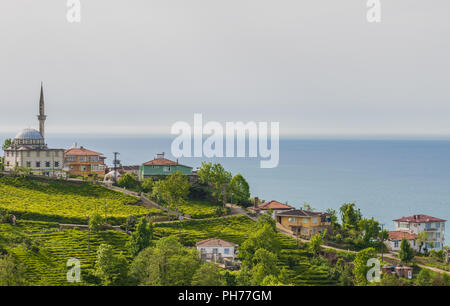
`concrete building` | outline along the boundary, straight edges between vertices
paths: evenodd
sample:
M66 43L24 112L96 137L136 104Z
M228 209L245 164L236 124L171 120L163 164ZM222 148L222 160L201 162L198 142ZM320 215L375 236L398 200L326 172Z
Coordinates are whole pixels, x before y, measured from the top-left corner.
M80 148L74 147L69 149L65 151L65 162L69 170L69 175L74 176L89 176L96 175L102 179L105 175L105 171L106 167L105 162L105 158L102 153L95 152L87 149L82 146L78 147Z
M139 171L139 175L140 181L148 177L153 177L169 175L178 171L186 175L190 176L194 176L192 171L192 167L180 164L176 161L172 161L164 157L164 153L157 154L156 158L141 165Z
M49 148L45 142L44 136L45 134L45 121L47 117L45 111L43 87L41 83L41 88L39 106L39 115L37 116L39 121L39 131L29 128L23 130L14 137L12 144L9 148L4 149L4 163L6 171L11 171L18 167L22 167L30 169L32 173L37 175L58 176L64 175L64 149L55 149Z
M426 232L428 236L428 240L427 241L420 251L422 252L425 247L430 251L431 250L439 251L443 248L445 228L445 224L446 220L422 214L412 215L414 216L404 217L393 220L395 227L395 231L399 231L406 232L417 235L421 234L422 232Z
M235 258L236 249L237 245L231 242L226 241L221 239L214 238L210 238L205 240L197 242L196 245L197 249L200 253L203 260L209 261L220 262L224 259L227 259L233 261Z

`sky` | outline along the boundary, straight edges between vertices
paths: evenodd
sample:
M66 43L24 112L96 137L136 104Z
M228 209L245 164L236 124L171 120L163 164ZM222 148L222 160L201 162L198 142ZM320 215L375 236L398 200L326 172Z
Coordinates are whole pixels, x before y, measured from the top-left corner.
M68 8L65 0L1 0L0 8L0 132L15 132L28 127L38 128L37 118L40 82L44 82L47 118L46 133L169 134L171 126L177 121L193 122L194 113L202 113L205 121L258 121L279 122L281 135L304 136L386 135L425 136L450 136L450 58L450 2L446 0L381 0L381 23L368 23L366 16L368 10L365 0L249 0L81 0L81 23L69 23L66 18Z

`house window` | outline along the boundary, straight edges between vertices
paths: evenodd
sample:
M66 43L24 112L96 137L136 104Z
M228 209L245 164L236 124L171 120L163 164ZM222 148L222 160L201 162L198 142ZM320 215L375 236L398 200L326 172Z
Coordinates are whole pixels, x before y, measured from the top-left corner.
M437 232L436 234L436 238L438 238L439 240L440 236L440 232Z
M308 218L303 218L303 223L308 223Z
M76 156L72 155L68 155L67 157L66 155L66 160L71 162L76 161Z
M440 248L440 242L435 242L435 248Z
M317 218L313 218L312 220L314 220L311 222L316 223L317 223Z
M32 162L28 161L27 160L26 165L28 168L31 168L31 163Z
M80 156L80 161L82 162L86 162L86 156Z
M288 220L290 221L288 222L295 223L297 222L297 218L289 218Z
M399 241L394 241L394 247L397 248L399 247Z
M59 162L55 161L57 162L54 162L54 167L57 168L59 167Z
M80 171L86 171L86 166L80 166Z
M230 253L229 248L224 248L224 254L229 254Z
M303 228L303 233L306 234L308 233L308 229L307 228Z
M200 251L201 253L205 253L206 252L205 248L201 248Z
M431 223L426 223L426 227L425 225L426 229L430 229L431 227Z
M40 164L41 166L40 162L36 162L36 168L40 168Z
M48 168L50 167L50 162L48 161L45 162L45 167Z
M218 249L217 248L213 248L213 254L217 254L218 253Z

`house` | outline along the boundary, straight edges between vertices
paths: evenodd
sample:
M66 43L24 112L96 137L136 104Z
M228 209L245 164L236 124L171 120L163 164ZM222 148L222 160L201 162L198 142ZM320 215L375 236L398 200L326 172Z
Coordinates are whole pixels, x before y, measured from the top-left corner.
M69 170L69 175L74 176L90 176L95 174L103 178L105 174L105 168L106 170L105 162L105 158L102 153L95 152L87 149L82 146L78 147L80 148L74 147L69 149L65 151L65 162Z
M218 262L223 262L224 259L234 261L236 252L237 245L231 242L216 238L208 238L210 239L203 240L196 243L197 250L200 252L202 260Z
M328 213L320 212L315 212L298 209L294 209L277 213L275 216L276 221L284 227L291 231L295 234L308 238L318 233L322 233L325 229L331 225L331 218Z
M425 245L426 249L431 250L440 251L443 247L444 240L445 224L446 220L422 214L418 214L412 216L399 218L394 220L395 230L400 231L406 232L417 235L425 231L428 235L428 239ZM418 251L423 251L423 247L422 250Z
M412 279L413 275L413 268L411 267L399 265L400 266L385 266L381 268L381 273L388 273L395 274L399 277L410 279Z
M276 213L280 213L286 211L292 210L295 208L289 205L273 200L269 202L265 202L259 205L257 204L258 202L258 198L255 198L254 206L249 208L249 210L253 213L258 214L267 213L268 211L272 211L275 217Z
M186 175L193 176L192 167L184 165L178 163L178 160L174 161L164 158L165 152L158 154L156 158L141 165L139 169L139 176L140 180L150 177L165 175L169 175L178 171Z
M400 245L403 238L405 238L413 249L416 251L419 251L419 245L416 243L417 235L406 231L389 231L388 234L388 240L386 243L387 248L391 251L399 251L400 249Z

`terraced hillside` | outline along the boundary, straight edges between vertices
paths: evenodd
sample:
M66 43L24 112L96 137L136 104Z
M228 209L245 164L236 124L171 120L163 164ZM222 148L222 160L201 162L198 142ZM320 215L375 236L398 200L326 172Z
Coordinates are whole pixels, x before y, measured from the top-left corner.
M127 240L127 234L116 231L108 231L90 234L90 239L87 231L77 230L66 230L59 232L59 225L55 223L28 221L19 221L16 226L4 224L0 224L0 250L6 251L11 254L24 266L27 280L31 285L69 285L66 276L68 269L66 265L68 259L75 258L81 262L82 284L89 283L85 278L88 270L93 267L96 257L96 252L99 245L105 243L112 245L117 254L126 249L125 244Z
M254 230L256 224L251 220L244 216L231 216L233 217L202 220L188 220L178 222L155 224L155 236L159 238L172 235L177 236L184 245L190 246L194 246L195 242L212 237L219 238L233 242L237 244L242 244ZM328 272L313 265L309 262L310 254L306 251L298 248L297 242L292 238L281 233L278 233L281 242L282 248L280 259L280 268L286 268L293 284L298 285L335 285L333 281L328 279Z
M97 211L103 215L105 210L105 203L107 212L108 222L112 224L118 224L122 222L130 215L142 216L148 214L156 214L160 212L159 210L150 210L140 206L132 205L138 203L138 199L103 187L86 183L77 183L59 180L27 179L4 177L0 177L0 212L1 210L14 214L19 219L47 221L65 223L86 224L88 216Z

